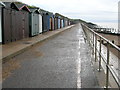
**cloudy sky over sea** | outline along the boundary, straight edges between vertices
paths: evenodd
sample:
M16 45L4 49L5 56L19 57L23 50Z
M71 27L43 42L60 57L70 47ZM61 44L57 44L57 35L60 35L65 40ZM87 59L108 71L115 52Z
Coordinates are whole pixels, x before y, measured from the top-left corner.
M118 4L119 0L18 0L21 1L27 4L34 5L46 10L53 12L53 13L57 12L62 14L68 17L73 18L77 18L75 19L79 18L85 20L89 22L93 22L107 27L111 26L112 27L117 27L116 24L117 26L118 18Z

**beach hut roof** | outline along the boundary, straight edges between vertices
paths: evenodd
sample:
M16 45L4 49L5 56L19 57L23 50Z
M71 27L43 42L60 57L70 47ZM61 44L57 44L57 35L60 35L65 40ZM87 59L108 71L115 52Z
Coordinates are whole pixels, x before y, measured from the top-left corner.
M2 2L6 5L5 6L10 8L11 6L11 2Z
M5 7L15 9L19 11L21 10L25 10L29 12L30 12L29 7L28 9L27 5L20 2L4 2L5 6Z
M6 6L5 5L4 3L0 1L0 5L2 6Z
M36 13L40 14L41 13L39 9L37 8L30 8L30 12L32 13Z
M20 2L15 2L11 3L11 8L13 8L19 10L25 10L29 12L30 12L30 10L27 6L27 5Z
M44 9L40 9L41 13L44 14L49 15L53 15L53 13L45 10Z
M58 13L55 13L56 16L59 16L64 17L64 16Z

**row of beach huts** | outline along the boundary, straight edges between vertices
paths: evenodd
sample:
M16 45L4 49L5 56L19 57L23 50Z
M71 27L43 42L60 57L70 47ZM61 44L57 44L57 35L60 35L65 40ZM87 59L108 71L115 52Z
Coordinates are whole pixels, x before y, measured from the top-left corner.
M6 44L12 42L13 42L26 38L32 37L51 30L56 30L70 25L71 23L70 19L58 13L52 14L54 13L38 8L39 7L31 6L27 5L20 2L0 2L0 43L2 44Z

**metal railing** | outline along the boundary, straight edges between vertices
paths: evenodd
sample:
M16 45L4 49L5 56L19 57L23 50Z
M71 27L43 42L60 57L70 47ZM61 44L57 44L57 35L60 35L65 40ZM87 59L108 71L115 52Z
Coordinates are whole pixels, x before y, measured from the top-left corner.
M109 28L95 28L93 29L97 32L106 33L113 34L120 35L120 30L119 29Z
M120 78L119 73L117 76L117 74L113 68L111 67L110 62L110 47L111 47L118 51L118 54L120 54L120 48L118 47L114 44L102 36L97 33L93 30L87 27L86 25L82 24L81 24L85 35L87 40L92 48L93 53L95 60L96 63L98 59L98 69L99 67L98 71L100 72L102 68L101 62L103 61L105 64L105 68L106 66L105 71L106 69L106 75L105 73L106 77L106 80L105 85L106 89L109 88L109 81L110 75L108 74L111 74L113 78L119 89L120 89ZM101 48L103 41L106 42L106 45L105 45L107 49L107 53L106 51L107 55L106 53L106 59L105 56L102 54L101 49ZM97 44L99 40L99 47Z

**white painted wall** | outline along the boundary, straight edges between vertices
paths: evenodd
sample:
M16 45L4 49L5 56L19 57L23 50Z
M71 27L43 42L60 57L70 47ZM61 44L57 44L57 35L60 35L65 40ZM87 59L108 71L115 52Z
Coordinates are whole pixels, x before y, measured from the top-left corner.
M42 17L39 13L39 33L42 33Z

